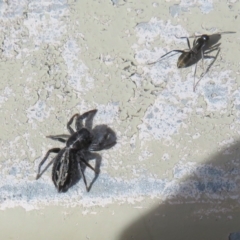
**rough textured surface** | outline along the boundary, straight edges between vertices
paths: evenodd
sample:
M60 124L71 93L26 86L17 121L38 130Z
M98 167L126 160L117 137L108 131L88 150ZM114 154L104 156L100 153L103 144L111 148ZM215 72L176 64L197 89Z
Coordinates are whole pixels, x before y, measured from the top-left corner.
M240 238L240 232L235 232L237 233L231 233L229 237L229 240L239 240Z
M155 204L182 204L186 206L196 205L197 209L186 208L186 216L195 218L197 226L199 218L221 218L226 227L222 233L222 239L226 239L230 232L235 232L235 222L239 213L240 195L239 129L240 117L240 57L239 1L184 1L128 1L85 1L49 0L44 2L31 0L27 1L8 0L0 2L0 62L1 80L0 87L1 135L0 170L0 206L2 210L14 207L22 207L27 210L41 209L49 206L78 207L78 211L83 214L94 212L104 217L104 206L113 209L121 206L127 214L129 208L145 208L150 211L146 218L153 220ZM47 150L52 147L62 147L61 143L51 141L44 136L67 132L66 123L75 112L81 113L94 108L99 109L93 124L106 124L117 132L118 142L113 148L99 153L102 157L101 174L93 186L90 193L86 193L82 180L65 194L58 194L51 180L51 168L37 181L35 180L37 167ZM198 84L195 92L193 92L193 74L195 66L184 69L177 69L176 64L179 55L175 55L151 65L147 64L156 61L161 55L173 49L187 49L186 41L178 39L174 36L189 36L196 32L209 34L222 31L234 31L238 33L222 35L219 41L221 48L220 54L205 77ZM120 236L125 239L137 236L139 225L131 215L122 219L130 224L120 223L112 228L116 235L110 234L112 240ZM147 239L159 239L160 234L150 222L146 228L150 235L141 234ZM195 79L198 80L203 70L199 62ZM87 170L86 175L89 182L93 177L92 172ZM203 62L208 66L213 61L208 59ZM212 229L220 227L213 221ZM94 233L90 239L99 239ZM97 226L103 229L102 222ZM163 207L155 211L160 212Z

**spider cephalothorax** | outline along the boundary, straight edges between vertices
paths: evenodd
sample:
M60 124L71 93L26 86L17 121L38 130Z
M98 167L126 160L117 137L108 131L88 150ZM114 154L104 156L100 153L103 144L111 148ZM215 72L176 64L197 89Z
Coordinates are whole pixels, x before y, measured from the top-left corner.
M36 179L40 178L46 169L53 163L52 174L52 179L55 185L59 192L66 192L70 187L76 183L79 178L79 172L83 178L87 191L91 190L87 185L86 179L84 173L84 166L91 168L95 173L96 176L99 172L99 168L93 168L88 162L87 155L92 151L99 151L108 148L112 146L116 143L116 136L114 132L109 128L105 125L100 125L92 129L92 124L93 116L96 114L97 110L92 110L81 115L77 114L73 115L67 124L67 128L71 135L61 134L63 135L49 136L46 137L65 143L67 145L63 148L53 148L48 151L43 159L40 163L38 167L38 173ZM40 172L42 166L52 152L57 154L42 172ZM72 129L71 125L74 119L76 118L75 124L76 132ZM85 120L85 127L83 127L83 120Z

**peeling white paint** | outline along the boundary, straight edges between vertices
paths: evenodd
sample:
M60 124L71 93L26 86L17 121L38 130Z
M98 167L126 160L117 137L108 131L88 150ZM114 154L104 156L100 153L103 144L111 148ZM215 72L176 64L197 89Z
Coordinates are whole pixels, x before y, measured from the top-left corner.
M28 108L27 111L27 116L29 120L29 123L34 123L35 121L36 120L40 122L41 122L45 119L46 119L50 116L50 112L54 110L54 108L52 107L47 107L46 103L44 101L40 100L38 100L35 105Z
M78 91L83 92L89 89L93 88L94 80L90 75L89 77L88 69L84 63L79 58L80 52L81 52L75 40L68 40L65 44L64 46L63 57L68 68L68 81L70 86L74 89ZM87 85L83 87L83 81L86 81Z
M171 50L187 48L186 40L176 38L191 35L187 17L192 8L198 8L206 15L213 10L213 1L179 1L178 6L169 10L175 19L167 20L160 14L142 22L139 20L146 10L139 6L129 7L133 2L125 2L127 14L126 19L139 19L133 31L127 24L121 30L108 34L111 29L116 30L111 21L104 25L106 13L101 16L89 11L81 18L73 13L77 9L73 0L70 5L66 0L50 0L45 2L29 1L10 1L9 6L5 3L0 3L1 30L3 34L1 56L6 63L2 71L4 79L1 86L0 97L4 135L1 144L0 209L21 206L27 209L34 209L46 205L81 206L85 207L102 206L113 203L124 203L135 204L148 198L153 198L159 201L171 201L180 202L190 198L192 202L233 200L239 204L239 165L237 156L231 154L237 146L240 98L237 76L232 68L218 59L197 86L196 92L193 92L195 66L179 70L176 65L179 54L159 60L159 57ZM37 168L44 155L52 146L64 147L64 144L43 137L48 134L67 134L66 124L70 117L77 112L82 113L94 108L99 109L93 121L94 126L105 124L111 127L117 134L117 144L112 148L98 153L102 158L101 172L90 193L86 193L82 179L65 194L58 194L51 180L51 167L39 180L35 180ZM111 44L117 32L117 39L127 44L122 46ZM92 68L84 60L95 61L96 55L101 59ZM85 170L88 182L94 177L92 171ZM196 82L202 74L201 64L198 64ZM114 11L122 10L125 5L116 5ZM177 18L182 14L186 19L185 24ZM159 9L160 5L156 2L151 4L154 9ZM99 30L91 35L90 25ZM213 158L214 150L219 151L219 156ZM204 64L209 65L212 61L204 60ZM84 214L97 212L86 210ZM129 56L129 50L135 51ZM220 164L225 161L227 165Z
M14 96L15 95L12 90L12 89L8 87L4 87L6 88L1 92L3 93L0 93L0 106L1 106L8 100L10 96Z
M50 0L44 3L33 1L28 4L28 10L26 19L24 20L24 24L28 29L29 35L34 41L37 46L43 43L56 44L60 44L62 35L66 33L66 27L61 20L63 16L68 14L68 8L67 1L58 0L58 1Z

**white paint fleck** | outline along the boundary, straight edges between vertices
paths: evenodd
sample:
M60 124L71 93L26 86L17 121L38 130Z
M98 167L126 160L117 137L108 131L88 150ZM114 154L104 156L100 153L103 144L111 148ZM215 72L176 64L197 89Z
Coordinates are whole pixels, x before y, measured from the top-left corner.
M62 55L64 59L68 69L68 82L71 87L75 90L80 92L84 92L88 89L94 88L93 87L94 79L89 75L87 67L79 57L79 55L81 52L79 47L74 39L69 39L64 45L64 49ZM85 82L86 86L84 84Z
M199 4L201 5L200 10L201 8L202 13L207 14L214 10L213 3L213 1L211 0L199 0Z
M202 135L200 133L196 133L192 136L193 139L197 139Z
M98 124L102 123L107 124L111 124L115 121L119 119L118 118L119 104L116 102L112 102L105 105L101 104L97 105L98 112L97 113L94 119L94 124Z
M240 121L240 88L236 88L238 89L233 93L233 100L234 98L233 103L235 108L236 116L237 116L236 118L236 122L239 123Z
M146 42L151 42L157 37L159 37L165 40L165 41L172 42L173 36L177 35L178 36L187 36L187 32L179 25L175 25L177 26L172 25L170 21L165 22L156 18L150 18L152 19L148 22L139 23L136 27L136 29L138 40L138 44L142 44ZM178 39L174 39L175 41L179 41Z
M202 12L202 13L207 14L214 10L213 5L213 1L211 0L181 0L179 4L172 5L175 6L175 10L174 7L172 11L172 16L174 16L178 15L181 11L184 12L189 12L190 10L190 8L199 7Z
M68 8L67 1L59 0L50 0L44 3L35 1L28 4L28 10L27 17L24 21L24 24L28 29L30 37L33 39L36 45L40 45L42 43L60 44L61 38L66 32L66 25L60 20L63 16L67 15L69 11Z
M108 66L112 65L115 59L115 58L108 54L106 55L101 54L100 57L100 61L104 63Z
M138 126L139 130L139 135L140 139L148 139L152 136L156 139L170 139L172 134L177 134L178 130L182 124L183 120L187 118L187 116L182 109L177 106L177 105L169 103L167 103L167 99L166 98L166 102L161 102L163 101L157 99L153 105L148 108L143 119L143 123Z
M1 1L0 6L0 16L1 20L12 19L23 16L22 15L24 10L24 6L27 5L27 1L23 0L13 0L9 1Z
M8 100L10 96L15 96L15 94L14 94L12 89L8 87L5 87L3 91L1 91L0 96L0 106L1 106Z
M207 103L207 110L210 111L221 111L222 109L222 112L226 111L228 104L234 88L236 86L236 82L230 75L230 71L226 70L226 71L213 72L207 76L204 77L200 83L198 87L197 91L202 92L204 98Z
M170 155L168 153L164 153L162 157L163 162L164 161L168 161L170 159Z
M234 143L235 141L232 137L227 139L226 139L220 142L219 143L220 146L228 146Z
M146 151L142 151L139 156L139 158L138 156L139 161L144 161L150 158L150 157L154 154L150 152L145 150Z
M50 112L54 110L54 108L52 107L47 107L47 106L45 102L46 101L38 100L35 105L28 108L26 112L27 112L27 116L29 120L29 123L34 123L35 121L36 120L40 122L44 121L43 120L48 118L50 114Z

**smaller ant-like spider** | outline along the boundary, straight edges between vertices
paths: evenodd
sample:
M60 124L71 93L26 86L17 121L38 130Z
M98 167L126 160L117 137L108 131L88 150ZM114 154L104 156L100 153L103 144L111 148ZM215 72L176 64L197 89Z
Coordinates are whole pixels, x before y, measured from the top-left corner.
M198 83L209 70L212 65L216 59L219 53L220 49L220 43L216 44L219 40L220 39L222 34L227 34L234 33L236 32L232 32L228 31L230 32L221 32L209 35L205 34L201 35L197 35L188 37L177 37L176 35L176 38L181 39L187 39L188 48L190 49L186 50L172 50L168 52L162 56L156 61L148 64L153 64L157 62L167 55L173 52L181 53L181 54L178 59L177 63L177 67L179 68L183 68L196 64L194 74L194 79L193 90L194 92ZM200 59L202 59L202 64L203 72L199 81L195 84L195 78L197 66L197 64ZM204 58L214 58L214 60L210 65L206 71L204 71L204 63L203 65ZM209 53L216 50L218 50L218 52L215 57L211 56L206 56L205 54ZM194 38L193 45L191 49L189 38Z
M113 130L105 125L99 125L92 129L92 122L93 118L97 111L96 108L81 115L75 114L71 117L67 124L67 128L70 134L70 135L65 134L53 136L51 135L46 137L62 142L67 145L63 148L53 148L48 151L45 156L40 163L38 167L38 171L36 179L39 179L42 175L48 168L53 163L52 174L52 179L55 186L59 192L65 192L79 180L79 171L83 178L85 185L87 191L91 191L90 190L92 183L88 188L86 178L84 172L84 167L87 166L95 172L95 178L99 174L100 170L91 166L88 162L87 155L91 154L91 151L98 151L112 147L116 142L116 136ZM50 162L41 173L41 167L49 157L50 153L55 153L57 154ZM75 124L76 132L72 129L71 125L76 117ZM83 121L85 118L85 128L83 125Z

